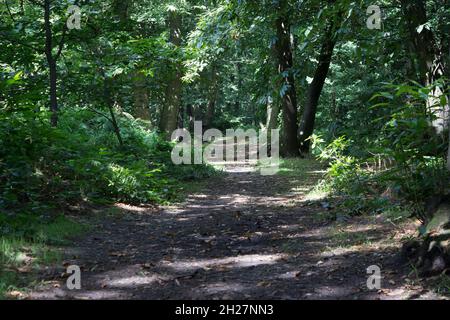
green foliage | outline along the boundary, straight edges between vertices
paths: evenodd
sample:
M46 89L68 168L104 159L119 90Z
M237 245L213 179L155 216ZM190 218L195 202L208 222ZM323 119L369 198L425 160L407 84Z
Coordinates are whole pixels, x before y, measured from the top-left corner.
M388 214L394 219L413 203L416 216L423 216L423 203L429 196L445 193L449 180L445 156L449 144L447 132L436 133L432 125L436 119L429 111L430 94L438 86L445 92L449 84L442 78L430 87L423 87L412 81L401 85L384 85L412 80L424 82L424 62L437 62L433 73L448 76L450 16L448 1L425 1L423 20L408 13L404 0L393 6L390 0L381 0L377 3L382 9L382 28L378 31L366 27L367 7L373 4L370 0L311 1L189 1L183 0L83 1L78 3L82 10L81 29L66 30L67 8L74 1L53 1L47 13L50 18L45 32L44 7L36 1L6 1L0 9L0 234L14 235L14 239L3 245L2 252L12 252L26 241L54 242L52 233L64 233L64 229L37 231L36 224L54 222L55 216L69 205L84 202L166 203L178 200L188 184L216 174L211 166L175 166L170 159L171 145L156 132L162 118L169 114L173 123L189 128L194 120L201 120L222 131L231 128L260 128L265 126L269 107L279 112L273 115L277 127L288 119L281 100L289 88L284 78L289 74L294 75L298 110L304 113L317 86L310 87L324 61L324 36L331 26L336 44L319 102L314 122L316 135L312 138L314 155L329 165L326 179L320 187L338 198L340 210L347 214L377 213L390 207ZM316 175L307 158L300 163L295 160L284 160L280 171L293 182L286 187L294 188L296 174ZM277 52L277 24L289 28L293 61L281 63L280 56L291 56L286 52ZM55 76L59 120L57 128L49 126L49 78ZM433 101L442 110L448 101L443 94ZM380 197L387 189L392 190L393 200ZM56 58L54 72L50 72L52 54ZM163 112L170 105L171 109L180 108L179 112ZM426 48L420 48L419 42L427 43ZM379 166L385 160L389 165Z
M60 260L60 253L52 246L57 245L66 244L69 238L80 234L86 231L87 227L73 220L61 215L54 217L25 214L7 215L0 215L0 299L6 298L6 293L12 290L20 289L29 285L35 274L41 271L40 266L44 264L54 263ZM17 274L17 270L22 270L21 274Z
M46 112L37 113L33 111L15 112L3 112L0 116L0 298L6 292L30 283L33 274L28 272L26 276L17 274L16 269L22 267L33 268L41 263L51 263L58 258L57 252L48 246L64 244L68 237L83 231L85 227L63 216L54 214L64 210L68 205L83 202L96 202L100 203L119 201L130 203L164 203L180 200L180 192L184 193L185 181L199 180L215 174L215 170L208 166L176 166L172 163L170 155L172 145L162 139L155 133L145 128L144 124L128 116L118 116L125 145L119 146L110 123L107 119L88 110L79 108L72 108L62 113L59 128L50 128Z
M437 133L432 124L435 119L435 115L427 105L429 101L430 94L439 83L427 88L416 84L410 85L387 85L386 90L375 95L371 100L380 100L371 109L387 109L382 112L383 116L372 120L372 126L381 128L378 136L365 146L366 150L364 157L351 146L357 142L341 136L327 144L322 137L316 135L312 137L313 145L313 150L319 159L329 162L328 177L326 185L333 193L345 198L339 203L344 210L354 213L373 212L382 211L398 204L393 204L385 198L378 198L386 189L390 190L386 198L395 198L403 204L394 211L403 216L405 210L426 221L424 203L432 196L445 194L449 179L449 175L446 165L446 154L448 143L448 133ZM379 162L390 164L380 167ZM441 100L436 107L443 107Z
M207 176L212 173L211 169L205 169L201 166L190 168L172 165L170 155L171 145L146 129L135 120L124 117L119 117L122 133L125 143L124 147L118 146L109 122L102 117L94 117L90 111L79 109L65 111L59 129L51 128L45 120L33 118L28 114L3 114L0 126L0 171L1 191L0 208L11 210L21 208L25 205L32 211L39 211L48 206L63 206L68 203L103 200L137 203L170 201L177 192L177 181Z
M449 177L446 167L446 152L448 144L447 134L439 133L432 124L436 117L431 108L426 106L429 101L431 92L437 84L430 87L424 87L417 85L389 85L391 91L380 94L390 102L388 106L392 111L388 118L383 120L386 123L383 128L379 146L377 151L386 157L394 159L396 166L390 169L384 178L394 183L393 187L397 190L408 200L420 205L431 196L444 194Z
M342 194L348 193L353 194L357 193L361 190L364 178L363 172L360 167L358 160L349 154L349 149L350 141L343 136L333 140L329 145L324 145L324 140L319 136L315 135L311 138L313 149L319 160L329 163L329 167L327 173L328 182L327 187L332 191Z

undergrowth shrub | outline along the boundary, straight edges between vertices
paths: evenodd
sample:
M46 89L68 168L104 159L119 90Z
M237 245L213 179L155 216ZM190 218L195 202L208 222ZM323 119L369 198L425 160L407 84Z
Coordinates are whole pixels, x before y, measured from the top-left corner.
M39 211L81 201L120 201L132 203L161 202L171 201L179 192L180 181L205 177L214 174L214 169L206 166L173 166L170 156L172 146L131 117L119 116L119 123L125 146L120 146L107 119L97 116L88 110L73 108L62 113L59 128L51 128L46 119L47 115L30 111L19 113L5 112L0 115L0 209Z
M381 99L381 103L376 104L371 108L383 108L382 116L374 120L372 126L381 129L378 137L366 146L367 151L365 156L353 153L351 148L353 141L349 138L343 136L329 142L324 141L320 136L313 136L313 151L318 158L329 163L329 167L325 187L329 192L342 198L341 207L353 213L376 212L390 210L395 206L403 216L405 209L418 218L424 218L425 202L431 197L445 194L448 190L448 185L450 178L446 163L446 155L448 147L448 132L437 132L432 124L436 117L431 108L445 108L446 99L440 99L431 107L427 104L431 93L434 87L440 85L436 82L435 86L423 87L417 84L387 85L387 91L375 95L373 99ZM394 165L373 170L368 164L375 162L380 159L389 159ZM382 195L387 189L391 195Z

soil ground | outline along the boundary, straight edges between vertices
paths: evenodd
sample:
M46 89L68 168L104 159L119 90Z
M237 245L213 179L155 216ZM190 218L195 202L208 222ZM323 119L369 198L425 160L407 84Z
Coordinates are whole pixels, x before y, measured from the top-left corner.
M310 160L304 160L304 166L300 175L281 174L262 177L252 164L227 166L223 177L211 179L201 192L190 195L184 203L175 206L153 209L116 204L115 215L108 215L96 222L91 232L75 241L71 247L66 248L63 266L48 269L42 275L43 284L30 293L28 299L429 299L444 298L416 279L409 266L400 262L397 254L403 237L414 234L416 226L410 222L400 225L394 225L381 216L353 218L349 220L331 219L326 205L310 196L312 189L323 175L323 167ZM67 265L79 265L82 271L82 289L70 291L66 288L65 279L61 274ZM382 281L380 290L369 290L367 286L367 267L377 264L381 269Z

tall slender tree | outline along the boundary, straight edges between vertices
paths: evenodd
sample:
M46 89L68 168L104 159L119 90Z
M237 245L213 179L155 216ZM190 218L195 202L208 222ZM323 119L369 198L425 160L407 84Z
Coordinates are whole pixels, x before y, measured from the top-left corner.
M181 105L182 81L181 82L182 74L181 66L179 62L176 62L171 66L172 68L165 94L165 103L161 112L160 131L166 134L167 138L176 129L177 125L178 112L179 112ZM169 39L170 43L176 48L180 47L182 42L181 31L182 18L180 12L173 6L169 6L168 13L168 26L170 34Z
M281 103L283 115L283 135L281 153L285 156L299 156L299 146L297 136L298 125L297 112L297 99L294 74L293 69L293 55L291 25L289 2L288 0L279 0L276 6L277 17L275 23L276 34L277 38L274 46L277 60L277 70L282 79L281 86Z
M303 155L309 152L310 143L309 139L313 133L319 100L329 71L333 53L337 40L335 30L336 23L332 20L328 26L325 33L319 57L318 62L312 82L309 87L307 93L307 100L302 115L300 123L298 135L300 140L300 149Z
M64 24L63 30L56 53L53 55L53 48L55 40L52 28L51 15L52 10L51 6L52 0L44 0L43 4L44 14L44 22L45 44L45 50L44 50L48 66L49 74L49 94L51 117L51 126L56 127L58 123L58 104L57 83L58 79L57 66L57 62L61 54L64 45L65 37L67 30L66 24Z

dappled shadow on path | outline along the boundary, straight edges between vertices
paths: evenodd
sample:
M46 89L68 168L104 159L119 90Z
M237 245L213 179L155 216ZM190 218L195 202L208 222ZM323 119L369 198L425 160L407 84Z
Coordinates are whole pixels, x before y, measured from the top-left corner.
M398 244L380 242L385 236L386 225L378 222L345 227L315 219L323 209L319 206L307 206L303 204L306 194L321 176L319 168L304 171L305 176L292 179L288 176L261 176L250 167L245 170L239 167L230 169L225 177L211 181L202 193L191 195L184 204L165 208L158 212L148 212L131 206L123 207L124 214L101 221L91 234L76 242L76 248L67 248L65 264L76 264L82 268L82 289L77 291L66 290L63 280L56 277L54 285L37 290L31 294L30 298L59 299L355 299L367 299L390 298L389 294L367 290L367 267L374 264L382 266L384 288L393 292L401 287L400 281L403 273L395 259L395 254ZM405 297L402 292L391 298ZM367 245L367 240L374 246Z

